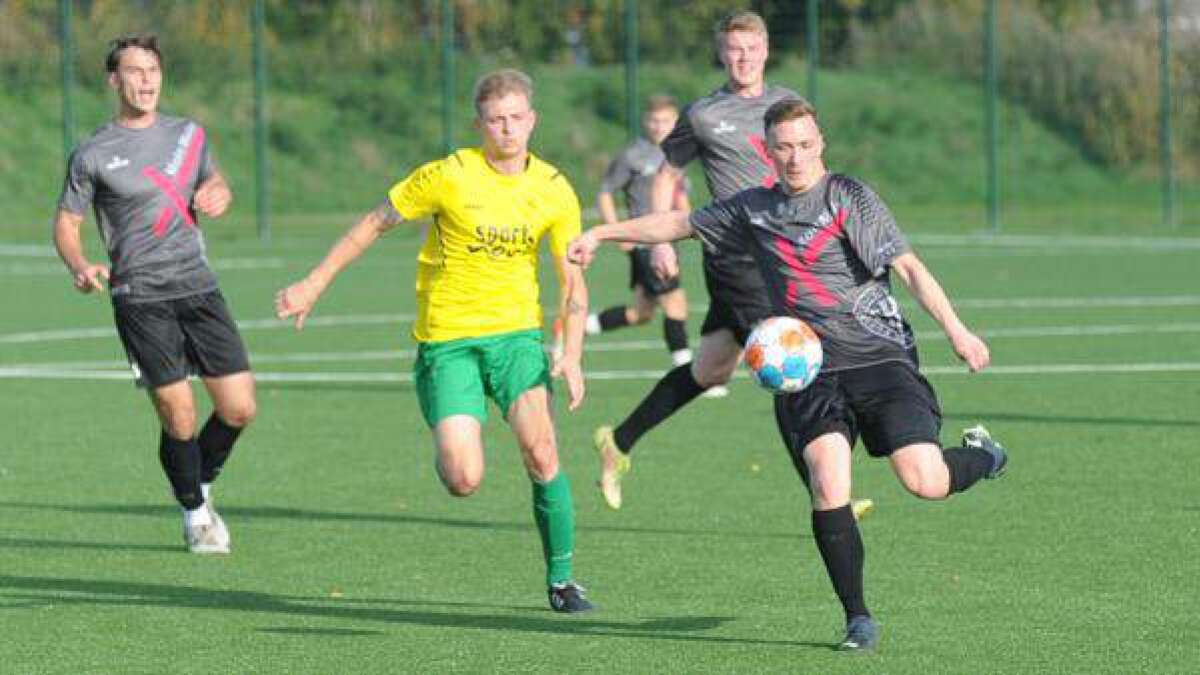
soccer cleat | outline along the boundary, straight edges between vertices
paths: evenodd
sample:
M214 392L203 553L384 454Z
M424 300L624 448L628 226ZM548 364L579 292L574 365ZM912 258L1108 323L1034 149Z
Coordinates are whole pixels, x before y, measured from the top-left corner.
M602 426L595 430L593 438L595 447L601 462L601 476L598 482L603 497L607 505L614 510L620 509L622 505L621 481L624 474L628 473L632 467L630 457L620 451L615 441L612 427Z
M224 553L229 553L231 549L231 538L229 532L225 523L221 517L216 511L210 498L205 503L211 518L217 542L224 547Z
M706 398L723 398L729 395L729 389L723 385L716 385L705 390L701 395Z
M567 613L578 613L592 610L595 606L585 597L586 589L572 580L554 584L549 587L548 592L549 603L553 611Z
M1008 460L1007 452L998 442L994 441L986 428L981 425L977 425L963 431L961 440L964 447L978 448L984 450L992 456L993 463L990 471L984 476L988 479L995 479L1000 477L1005 473Z
M184 538L189 551L198 554L228 554L230 551L228 538L222 539L215 521L208 523L187 527L185 525Z
M848 621L846 635L837 646L837 651L856 652L867 652L875 650L880 640L879 626L870 615L859 615L853 617Z
M855 520L860 522L870 515L873 511L875 506L873 500L867 498L862 499L853 499L851 502L851 508Z

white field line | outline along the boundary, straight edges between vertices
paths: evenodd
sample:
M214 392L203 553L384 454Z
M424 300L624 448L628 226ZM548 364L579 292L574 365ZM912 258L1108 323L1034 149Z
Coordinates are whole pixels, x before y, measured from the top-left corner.
M974 376L979 377L1035 375L1039 376L1056 375L1133 374L1200 372L1200 362L1182 362L1174 363L1153 362L1147 363L1103 364L1043 364L996 366ZM346 372L312 372L308 373L256 372L254 377L261 382L370 383L404 383L413 381L412 373ZM132 382L133 378L130 370L57 370L15 367L0 368L0 379L27 380L112 380ZM607 370L603 371L586 371L588 380L656 380L665 374L665 370ZM971 375L964 366L935 366L921 369L926 375ZM748 375L742 368L733 375L740 380Z
M957 300L954 305L963 309L1054 309L1126 307L1181 307L1200 306L1200 295L1172 295L1168 296L1130 296L1038 298L969 298ZM103 338L115 336L115 328L82 328L36 331L0 334L0 344L13 344ZM313 316L306 321L306 327L325 327L400 324L409 323L415 320L416 314L362 314L355 315ZM271 318L239 321L238 326L242 331L291 329L292 323ZM707 309L707 304L690 305L691 310L698 313Z
M1078 326L1057 326L999 329L981 332L986 339L1032 339L1048 337L1085 337L1164 334L1200 333L1200 322L1167 324L1133 324ZM415 358L416 349L380 350L274 353L251 353L251 363L256 368L264 364L297 363L337 363L405 361ZM72 361L18 364L20 368L31 370L62 371L72 370L81 371L127 367L125 362L117 360L97 360L93 361ZM586 352L619 352L662 351L664 347L662 340L592 341L585 343ZM916 334L919 340L936 340L942 337L941 331L921 331Z

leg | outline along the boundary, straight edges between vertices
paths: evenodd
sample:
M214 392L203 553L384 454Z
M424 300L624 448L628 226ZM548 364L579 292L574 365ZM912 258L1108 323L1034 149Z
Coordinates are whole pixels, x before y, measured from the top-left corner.
M199 509L203 504L204 500L200 485L201 463L201 453L194 437L196 425L194 399L189 382L185 379L154 388L149 393L159 418L162 428L159 453L161 462L177 500L184 509L191 511Z
M671 355L674 365L679 366L690 362L693 354L689 348L688 338L686 330L687 306L686 292L681 287L676 289L660 295L656 299L664 314L663 325L664 340Z
M206 486L214 482L231 453L238 436L255 418L257 409L254 377L248 370L220 377L205 377L203 381L215 408L199 434L198 442L203 458L201 481Z
M942 454L942 450L936 445L928 443L915 443L903 447L892 453L889 459L894 472L904 487L913 495L926 500L942 500L950 495L950 472Z
M441 482L453 496L466 497L477 491L481 484L484 473L484 453L480 421L471 415L457 414L442 418L435 426L433 432L437 454L436 467Z

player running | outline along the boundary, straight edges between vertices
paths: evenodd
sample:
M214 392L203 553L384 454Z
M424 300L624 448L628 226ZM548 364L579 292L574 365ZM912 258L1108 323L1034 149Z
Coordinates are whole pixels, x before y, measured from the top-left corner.
M726 199L747 188L773 186L778 178L766 148L762 118L769 106L781 100L800 98L793 90L764 83L764 71L769 52L767 27L763 19L752 11L735 11L722 18L715 30L716 50L728 78L724 86L687 106L675 126L660 146L666 158L653 183L653 210L661 212L671 209L671 197L687 163L699 157L710 193L717 199ZM701 329L701 342L694 361L670 370L628 416L616 427L602 426L595 430L594 441L601 460L600 489L609 508L620 509L623 501L621 479L631 468L630 454L639 438L705 392L721 396L740 360L743 346L755 324L771 315L763 281L749 253L732 245L718 248L703 246L703 271L710 304ZM655 247L656 268L665 279L679 276L674 249L667 245ZM855 517L865 516L873 507L871 500L854 500Z
M935 392L919 371L915 337L890 291L890 272L894 272L926 311L939 323L957 354L975 372L990 364L988 346L962 323L939 283L912 251L886 205L867 185L852 177L828 173L823 161L824 143L813 107L801 100L785 100L770 107L764 116L770 154L781 179L779 185L748 189L690 214L678 211L592 228L569 246L570 259L587 265L601 241L662 242L694 236L715 249L749 250L766 281L765 292L773 314L794 316L807 322L822 338L825 363L813 384L798 393L775 396L775 412L780 435L811 495L814 538L846 617L846 635L839 648L856 651L876 648L880 631L865 603L863 589L864 548L850 505L852 447L860 435L870 456L888 458L898 479L914 496L937 501L968 489L982 478L999 478L1007 465L1007 454L981 425L964 431L960 447L942 448L939 439L942 418Z
M203 128L193 120L159 114L158 106L163 80L161 55L155 35L115 39L106 59L108 82L116 94L118 107L115 118L78 146L71 155L55 222L54 241L80 293L110 291L116 327L139 386L146 387L161 423L158 456L182 510L186 545L194 554L230 553L231 543L227 527L212 505L211 488L244 428L256 414L255 385L244 346L207 259L196 212L212 218L224 215L233 197L217 167ZM89 261L83 250L80 227L88 208L92 206L112 266ZM199 373L215 409L197 436L194 396L187 377Z
M536 121L531 80L518 70L499 70L480 79L475 87L476 125L483 147L458 150L446 158L425 164L390 189L386 200L351 227L307 277L278 292L275 303L279 318L294 317L298 329L335 277L383 234L400 223L432 216L433 223L418 257L417 294L418 316L412 333L419 346L413 373L422 413L433 434L439 478L452 495L466 497L478 490L484 474L484 451L481 427L488 417L487 399L494 401L516 436L532 486L535 522L542 541L550 606L557 612L581 612L593 607L573 578L574 510L568 478L559 463L557 440L550 407L550 377L562 375L568 388L570 410L576 410L585 396L581 357L588 296L580 268L565 260L566 244L580 232L580 207L574 191L563 175L527 150ZM564 352L550 369L543 346L537 274L538 246L547 237L559 280L565 338Z
M618 305L588 316L586 327L587 334L598 334L630 325L641 325L651 321L657 305L663 309L663 335L674 366L690 363L692 356L686 331L687 299L678 274L663 279L651 267L649 248L641 246L626 247L630 263L630 282L634 296L632 305ZM607 224L619 221L614 193L621 192L624 196L629 217L637 217L651 212L651 191L656 176L665 159L659 145L675 125L678 118L678 108L673 97L651 96L642 117L643 135L623 149L607 167L597 201L602 220ZM679 176L671 193L671 210L689 210L687 177Z

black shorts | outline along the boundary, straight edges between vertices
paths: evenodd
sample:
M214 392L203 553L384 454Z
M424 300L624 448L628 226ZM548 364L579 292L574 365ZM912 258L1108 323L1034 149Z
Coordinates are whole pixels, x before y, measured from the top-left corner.
M722 329L730 330L739 344L744 345L753 329L758 323L774 314L761 273L752 262L740 263L724 260L715 263L706 255L704 263L705 282L710 304L701 328L701 335L707 335Z
M656 297L670 292L680 288L680 277L677 275L664 281L654 270L650 262L650 249L642 247L637 247L628 252L630 261L630 288L642 288L646 295L650 297Z
M797 393L777 396L775 403L776 422L795 465L804 473L803 451L810 442L827 433L842 433L853 447L860 434L869 455L876 457L886 457L902 447L915 443L940 443L941 411L933 388L912 364L890 361L861 368L821 373L809 387Z
M249 370L249 363L246 350L220 290L172 300L114 304L115 324L139 386L156 388L182 380L192 373L207 377L217 377Z

